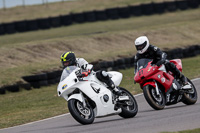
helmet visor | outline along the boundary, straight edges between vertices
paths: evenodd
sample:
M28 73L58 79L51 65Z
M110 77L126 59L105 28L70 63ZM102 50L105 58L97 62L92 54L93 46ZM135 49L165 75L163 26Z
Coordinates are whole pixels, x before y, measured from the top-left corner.
M70 65L70 61L66 61L62 62L63 67L66 67Z
M136 48L139 52L139 50L143 50L147 44L147 41L144 42L144 43L140 45L136 45Z

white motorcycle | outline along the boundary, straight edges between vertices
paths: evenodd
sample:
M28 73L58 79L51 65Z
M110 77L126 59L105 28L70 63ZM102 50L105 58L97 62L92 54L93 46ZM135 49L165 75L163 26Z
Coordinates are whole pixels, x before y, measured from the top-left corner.
M57 88L58 93L59 94L57 95L62 97L68 101L68 107L69 111L75 120L82 124L89 124L93 123L95 116L96 118L117 114L124 118L129 118L133 117L137 114L138 110L137 102L131 93L125 89L120 87L117 88L122 91L122 95L118 96L112 93L112 91L108 89L106 84L100 81L96 78L96 73L92 71L89 75L84 75L81 71L81 69L75 66L71 66L67 68L67 73L66 78L65 78L61 81L60 82ZM108 72L109 75L116 86L120 86L119 85L122 79L122 75L121 73L112 71L113 72Z

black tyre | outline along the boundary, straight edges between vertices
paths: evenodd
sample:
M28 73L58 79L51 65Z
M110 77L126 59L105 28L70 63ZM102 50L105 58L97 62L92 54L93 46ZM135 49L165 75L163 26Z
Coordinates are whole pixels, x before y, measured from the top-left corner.
M156 90L153 86L147 85L143 87L143 90L144 96L149 105L156 110L162 110L165 106L166 101L162 91L159 89L159 93L161 94L158 95L156 94Z
M119 115L120 116L124 118L131 118L135 116L137 114L138 110L138 106L136 101L134 97L130 92L125 89L120 87L120 91L121 90L123 95L128 96L130 100L128 101L124 101L125 104L121 107L122 111Z
M184 93L183 96L183 101L182 102L187 105L191 105L196 103L197 99L198 98L196 89L193 83L188 79L187 79L190 84L191 84L192 88L191 90L188 90L188 93Z
M91 106L90 105L86 105L86 107L83 106L83 103L76 99L72 99L68 101L68 107L69 111L75 120L84 125L93 123L95 116L94 117L94 112Z

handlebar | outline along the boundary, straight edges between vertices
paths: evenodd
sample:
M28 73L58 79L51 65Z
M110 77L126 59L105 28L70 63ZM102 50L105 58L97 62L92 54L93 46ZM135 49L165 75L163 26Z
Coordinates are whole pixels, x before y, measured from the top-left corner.
M90 70L83 72L79 75L77 77L81 78L86 77L91 73L91 70Z

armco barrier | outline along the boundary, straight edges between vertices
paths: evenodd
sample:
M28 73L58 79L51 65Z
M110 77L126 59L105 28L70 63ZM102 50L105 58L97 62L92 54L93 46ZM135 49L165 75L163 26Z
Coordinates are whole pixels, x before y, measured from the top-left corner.
M48 29L53 27L57 27L65 25L65 26L70 25L74 23L82 23L87 22L102 21L110 19L127 18L131 16L152 15L152 14L161 13L165 13L163 12L168 11L172 12L177 10L177 9L181 10L185 10L191 8L195 8L199 7L200 1L200 0L175 0L171 1L164 1L159 3L157 2L153 2L144 4L127 6L128 7L119 7L97 11L91 11L71 14L58 16L56 17L44 18L33 20L27 20L16 22L10 23L0 24L0 35L7 34L11 34L17 32L22 32L35 30L42 29Z
M32 88L30 87L36 88L40 88L41 86L45 86L57 83L60 81L60 77L62 73L62 70L55 70L57 71L48 72L40 74L27 76L23 76L22 78L29 83L24 83L12 85L5 86L0 88L0 94L4 94L6 93L5 90L13 92L15 92L19 91L19 88L23 88L29 90ZM134 66L134 56L130 57L128 57L119 59L112 61L99 61L94 62L90 63L94 65L94 69L95 71L102 70L116 70L129 68ZM184 48L178 48L166 51L163 52L166 52L168 56L167 57L168 59L183 58L192 57L198 55L200 55L200 45L194 45L189 47L182 49Z

